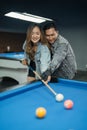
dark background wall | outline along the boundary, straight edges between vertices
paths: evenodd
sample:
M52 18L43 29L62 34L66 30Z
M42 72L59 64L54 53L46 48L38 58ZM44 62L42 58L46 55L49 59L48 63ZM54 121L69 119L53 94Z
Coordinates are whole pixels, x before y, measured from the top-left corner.
M66 27L68 28L62 28L61 32L69 41L75 53L78 67L79 70L87 70L86 67L87 69L87 27L72 27L74 28L70 27L71 28Z
M8 32L7 32L0 32L0 53L3 53L8 52L8 49L7 49L9 45L10 49L9 51L12 52L19 52L23 51L22 47L25 39L26 37L27 36L23 33Z

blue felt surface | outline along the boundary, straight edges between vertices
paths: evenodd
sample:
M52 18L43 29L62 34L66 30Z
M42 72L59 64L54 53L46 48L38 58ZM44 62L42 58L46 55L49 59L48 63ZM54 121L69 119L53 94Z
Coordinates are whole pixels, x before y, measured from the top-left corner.
M0 129L3 130L7 130L5 129L12 130L34 130L32 129L39 130L82 130L82 129L86 130L87 128L87 83L85 82L79 82L68 80L64 80L60 79L58 83L49 83L50 86L58 93L62 93L64 96L64 101L60 103L55 100L55 97L51 91L44 85L39 81L39 82L31 84L32 85L24 85L23 87L13 90L6 92L2 92L4 93L0 94L1 101L0 102ZM46 108L47 112L47 114L45 118L41 119L36 118L35 113L36 108L40 107L41 106L42 106ZM66 110L64 107L64 102L66 100L69 99L73 100L74 104L73 108L70 110ZM2 100L2 97L6 97L4 96L9 95L11 96L8 96Z
M24 58L24 52L14 52L10 53L0 53L0 57L11 58L15 58L20 59Z

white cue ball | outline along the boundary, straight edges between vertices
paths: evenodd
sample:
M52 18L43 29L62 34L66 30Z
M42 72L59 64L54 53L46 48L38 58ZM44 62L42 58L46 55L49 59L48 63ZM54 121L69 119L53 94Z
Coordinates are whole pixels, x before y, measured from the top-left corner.
M63 94L60 93L56 95L56 101L60 102L63 101L64 97Z

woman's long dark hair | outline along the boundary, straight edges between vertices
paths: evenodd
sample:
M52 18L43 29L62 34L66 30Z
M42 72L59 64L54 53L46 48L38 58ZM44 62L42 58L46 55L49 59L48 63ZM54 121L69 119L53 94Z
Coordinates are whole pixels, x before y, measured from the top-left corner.
M47 45L50 50L50 47L46 39L42 29L39 24L32 24L32 25L28 27L26 38L26 53L30 56L28 57L32 60L34 60L34 58L36 50L34 45L31 40L32 30L36 27L38 27L40 29L41 35L40 40L41 44L46 45Z

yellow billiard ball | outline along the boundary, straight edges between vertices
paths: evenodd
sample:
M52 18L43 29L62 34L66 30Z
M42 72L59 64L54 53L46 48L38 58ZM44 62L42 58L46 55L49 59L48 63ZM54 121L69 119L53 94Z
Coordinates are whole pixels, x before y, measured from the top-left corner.
M44 118L46 116L46 112L47 113L45 108L44 107L41 107L37 108L35 113L36 115L36 117L40 118Z

